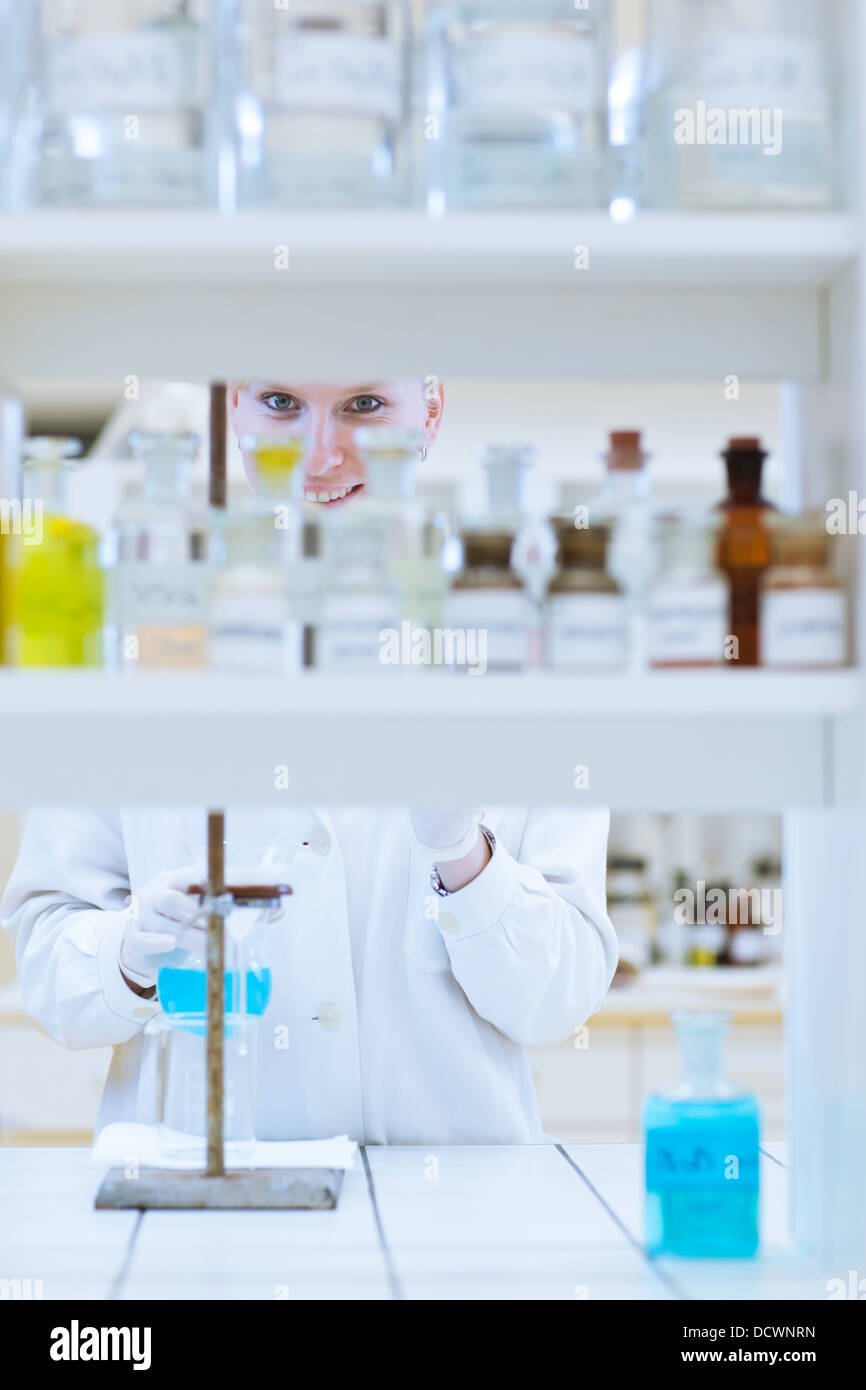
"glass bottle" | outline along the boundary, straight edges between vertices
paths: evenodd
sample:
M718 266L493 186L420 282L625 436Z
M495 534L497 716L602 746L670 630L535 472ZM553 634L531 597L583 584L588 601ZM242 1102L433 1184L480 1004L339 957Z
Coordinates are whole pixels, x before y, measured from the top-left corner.
M492 525L488 528L461 529L462 566L454 578L445 605L444 628L460 635L467 651L484 651L484 669L493 672L519 672L536 665L537 612L523 580L512 564L514 537L512 530L499 528Z
M649 454L643 450L640 431L617 430L610 433L608 450L604 457L605 475L601 494L590 510L592 519L606 524L610 533L607 554L607 566L624 595L628 612L629 639L629 666L636 671L643 669L646 661L646 624L645 609L649 587L658 565L658 551L649 469Z
M811 0L650 0L647 22L646 159L648 200L656 206L690 208L823 208L835 199L837 130L833 96L836 86L834 40L835 4L814 5Z
M241 0L243 76L237 123L239 198L242 204L385 204L404 200L408 191L409 12L404 0L294 0L289 6Z
M301 554L302 518L299 500L307 441L301 436L245 438L240 443L251 454L255 469L254 494L216 519L216 546L221 552L221 566L215 571L210 590L209 660L213 669L254 674L281 674L297 672L302 662L303 626L297 605L292 602L292 575Z
M192 924L185 927L178 946L166 956L157 978L157 995L164 1014L147 1026L158 1038L156 1124L163 1155L201 1164L205 1155L207 1128L207 916L210 908L225 920L223 1087L225 1159L229 1167L251 1162L255 1136L258 1027L270 1001L272 988L270 955L278 950L276 932L284 933L282 903L291 890L287 884L259 883L227 887L221 898L210 902L202 885L191 885L190 892L198 896L202 911Z
M99 536L93 527L66 514L66 475L70 459L80 452L80 440L39 437L27 440L24 447L23 502L24 526L11 547L9 581L10 661L25 667L74 666L94 667L103 664L104 578L101 566Z
M683 1053L684 1077L675 1088L649 1097L642 1112L646 1151L646 1240L648 1253L707 1258L744 1258L756 1255L758 1244L758 1217L760 1112L755 1098L726 1084L722 1074L723 1047L730 1014L681 1012L671 1015Z
M578 529L572 516L555 518L558 569L548 585L544 617L545 663L552 670L606 672L622 670L626 666L628 653L627 609L619 584L606 567L609 532L605 526L597 525Z
M233 39L230 30L231 0L136 0L119 5L116 0L43 0L33 7L35 104L22 113L16 144L21 167L16 177L16 200L34 204L163 205L199 205L217 200L220 164L225 172L226 151L219 148L221 111L216 72Z
M745 667L758 664L758 630L760 585L771 558L770 535L767 520L774 507L761 493L761 476L766 453L756 437L736 437L731 439L722 455L725 461L728 479L728 495L719 505L722 517L717 560L730 585L729 635L737 640L732 657Z
M661 551L662 555L661 569L650 590L648 617L648 650L650 665L655 668L699 667L719 665L723 661L725 639L728 629L729 594L727 581L715 564L718 541L718 523L703 517L667 517L660 520Z
M540 607L544 600L548 582L555 568L556 556L556 536L549 522L533 514L530 505L529 481L537 450L531 445L502 445L484 444L477 448L476 453L485 475L486 491L486 512L484 525L506 527L513 533L512 564L524 582L531 600Z
M0 386L0 666L12 659L9 648L11 616L10 574L12 563L13 538L24 520L21 497L21 461L26 430L23 406L18 396Z
M636 973L650 965L654 956L654 940L658 917L658 908L649 880L647 860L641 856L614 852L609 855L607 863L607 900L609 913L615 928L620 951L620 958Z
M122 502L115 517L116 567L114 574L114 609L120 668L129 671L141 667L201 667L207 663L207 598L210 578L208 522L205 515L197 513L191 502L191 468L201 442L196 434L142 430L132 432L128 440L134 456L144 467L143 485Z
M571 0L537 0L530 8L518 0L438 0L430 6L427 42L427 89L428 209L434 215L442 215L448 207L597 207L603 202L606 141L605 93L608 8L605 2L578 9Z
M777 517L770 528L772 564L763 577L760 602L760 659L762 665L795 669L819 669L844 665L846 660L847 632L847 601L843 583L830 567L831 536L827 533L825 517L817 516Z
M415 498L415 476L423 440L417 432L368 427L355 431L355 441L367 472L364 490L354 502L325 512L324 529L328 589L316 638L316 663L322 670L372 672L393 664L426 665L434 658L430 636L415 641L417 629L436 627L445 586L441 539Z

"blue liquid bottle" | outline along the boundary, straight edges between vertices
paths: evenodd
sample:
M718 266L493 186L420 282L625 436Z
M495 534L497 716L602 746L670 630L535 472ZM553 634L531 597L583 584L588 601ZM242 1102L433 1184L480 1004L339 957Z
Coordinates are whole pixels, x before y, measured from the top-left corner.
M264 928L281 906L282 897L292 891L288 886L228 888L220 907L227 919L225 937L224 1005L227 1031L231 1032L233 1018L260 1018L270 1002L272 983L271 968L264 961ZM157 995L164 1014L178 1019L177 1026L184 1031L204 1034L206 1020L207 964L206 907L203 903L201 916L183 932L180 945L166 957L157 977Z
M671 1016L682 1048L685 1074L682 1082L667 1093L650 1095L644 1107L643 1124L646 1147L646 1240L648 1253L707 1258L742 1258L754 1256L758 1247L759 1151L760 1113L754 1097L737 1091L722 1079L723 1044L730 1018L728 1014L679 1012Z

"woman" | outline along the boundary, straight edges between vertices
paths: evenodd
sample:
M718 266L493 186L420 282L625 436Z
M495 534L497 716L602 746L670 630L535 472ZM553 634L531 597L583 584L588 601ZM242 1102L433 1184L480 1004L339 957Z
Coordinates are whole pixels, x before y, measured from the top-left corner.
M228 843L249 846L293 887L282 931L273 936L272 995L259 1028L257 1135L263 1139L314 1138L343 1133L366 1143L521 1143L544 1139L523 1045L562 1042L599 1006L616 966L616 942L605 908L604 873L608 819L606 811L417 807L410 809L376 807L233 809L227 815ZM5 926L14 932L25 1010L45 1032L71 1048L112 1045L115 1051L97 1124L153 1118L153 1042L142 1030L159 1009L155 986L160 966L196 910L185 890L200 876L200 865L184 868L204 839L204 812L39 809L28 817L18 861L0 907ZM351 438L358 422L418 430L432 444L442 417L442 391L435 383L399 382L342 386L250 381L235 384L230 403L238 436L296 430L310 439L304 491L323 506L350 505L363 489L364 470ZM423 801L424 768L419 768L419 802Z

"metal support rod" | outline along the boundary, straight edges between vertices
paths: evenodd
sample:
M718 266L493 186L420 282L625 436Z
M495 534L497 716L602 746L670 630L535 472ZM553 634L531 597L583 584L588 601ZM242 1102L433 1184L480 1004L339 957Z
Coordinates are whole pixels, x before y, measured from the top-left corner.
M207 1091L207 1156L206 1177L224 1176L224 1034L225 954L224 919L219 911L212 911L207 918L206 1045ZM224 832L225 818L223 812L208 812L208 897L213 904L224 893Z
M210 474L209 495L211 507L225 510L227 497L226 451L227 445L227 388L224 382L213 382L210 388Z

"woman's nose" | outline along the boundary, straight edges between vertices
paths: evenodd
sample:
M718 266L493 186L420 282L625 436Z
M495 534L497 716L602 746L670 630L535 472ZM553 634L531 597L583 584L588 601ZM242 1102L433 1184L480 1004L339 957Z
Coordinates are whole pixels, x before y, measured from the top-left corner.
M325 443L315 440L305 462L305 472L308 477L320 477L337 469L344 462L344 452L331 443Z

